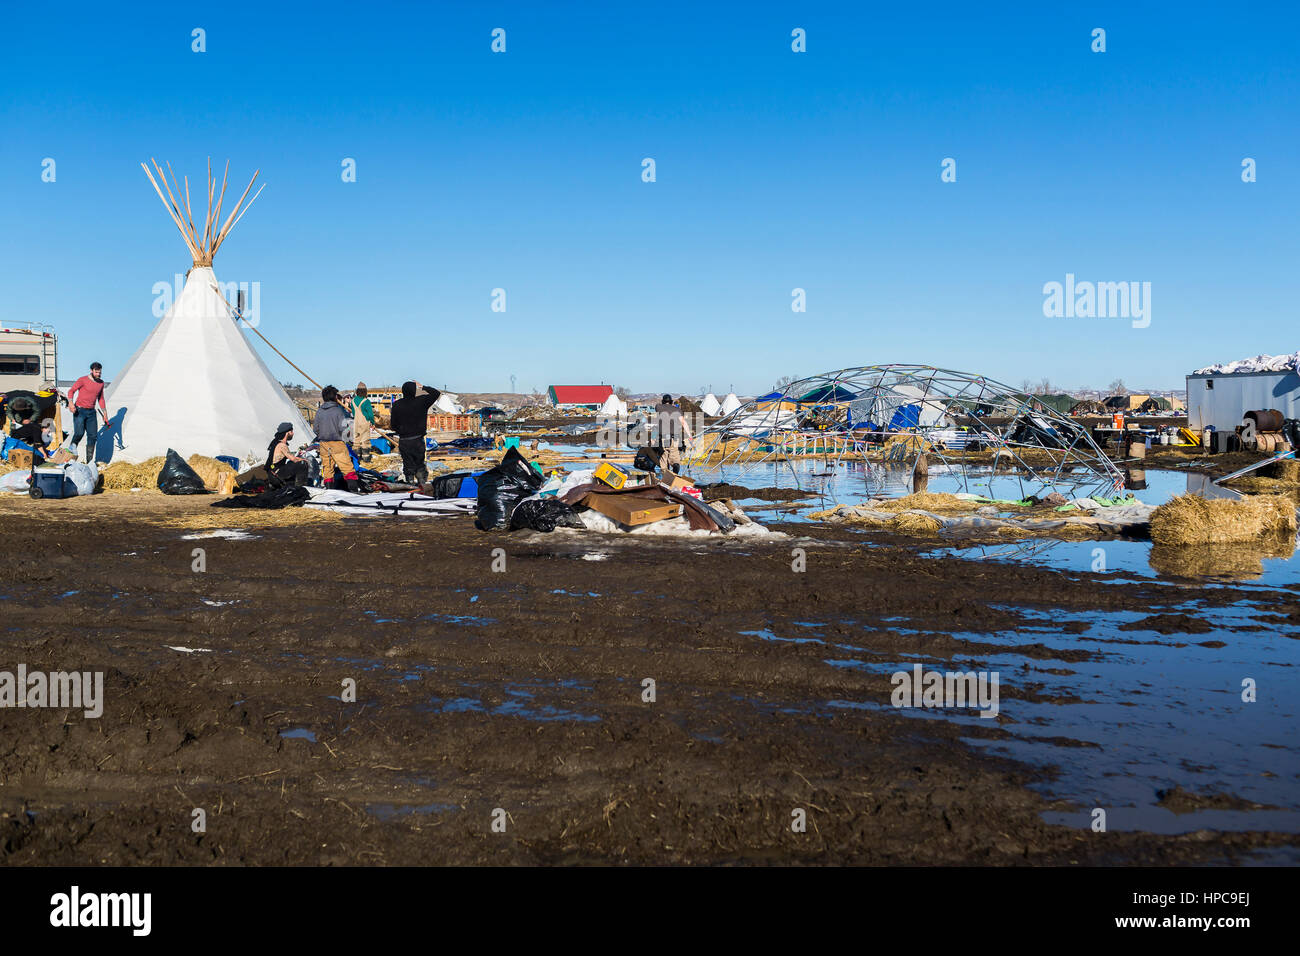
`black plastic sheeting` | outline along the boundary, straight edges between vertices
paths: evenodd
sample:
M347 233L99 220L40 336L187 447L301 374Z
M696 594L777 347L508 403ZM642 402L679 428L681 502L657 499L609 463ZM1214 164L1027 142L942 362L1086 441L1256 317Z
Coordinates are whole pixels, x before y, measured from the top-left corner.
M585 525L570 506L551 495L525 499L515 506L510 516L509 526L511 530L529 529L544 532L551 532L557 527L584 529Z
M207 490L202 479L180 456L174 449L168 449L164 465L158 477L157 486L164 494L177 495L206 494Z
M265 491L252 495L240 495L212 502L212 507L271 509L277 509L289 506L300 505L310 499L310 494L306 488L291 485Z
M470 471L458 471L435 477L430 481L432 496L437 499L458 498L461 485L465 478L473 477L475 473Z
M533 495L544 482L542 477L514 447L507 451L500 464L486 472L477 479L478 489L475 525L480 530L504 530L510 527L510 515L519 502Z

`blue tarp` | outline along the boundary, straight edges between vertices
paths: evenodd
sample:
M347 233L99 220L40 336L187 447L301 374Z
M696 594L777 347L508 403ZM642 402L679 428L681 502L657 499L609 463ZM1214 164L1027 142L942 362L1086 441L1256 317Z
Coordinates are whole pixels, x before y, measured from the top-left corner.
M918 426L921 407L920 403L899 406L889 423L888 430L892 431L916 428Z

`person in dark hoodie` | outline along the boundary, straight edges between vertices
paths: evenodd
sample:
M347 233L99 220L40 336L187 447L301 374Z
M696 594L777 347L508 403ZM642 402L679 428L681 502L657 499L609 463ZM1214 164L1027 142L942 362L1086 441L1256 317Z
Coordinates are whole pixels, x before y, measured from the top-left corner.
M391 428L398 436L398 449L402 459L405 480L421 485L426 483L428 476L426 461L425 437L427 430L429 409L440 397L440 390L412 381L407 381L402 386L402 397L393 403L390 414ZM417 390L423 390L424 394L416 396Z
M358 488L357 476L347 444L350 437L353 416L339 402L339 394L337 388L331 385L322 390L322 403L317 411L314 423L321 464L321 475L325 488L336 487L334 481L335 469L341 474L348 490L355 492Z

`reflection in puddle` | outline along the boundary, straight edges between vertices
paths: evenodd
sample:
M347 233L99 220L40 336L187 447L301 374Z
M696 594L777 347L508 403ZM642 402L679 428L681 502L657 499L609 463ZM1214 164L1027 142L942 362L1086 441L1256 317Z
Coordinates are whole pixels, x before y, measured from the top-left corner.
M1169 834L1207 829L1300 831L1300 752L1294 732L1300 715L1300 686L1289 673L1300 628L1260 619L1252 607L1212 608L1190 601L1149 611L1079 612L996 606L1031 619L1018 630L943 632L954 639L984 646L951 658L950 669L1000 671L1003 684L1000 727L1009 737L968 736L970 745L1055 771L1052 779L1032 785L1037 790L1085 809L1106 808L1109 829L1140 829ZM1177 815L1158 804L1158 792L1176 787L1198 794L1223 794L1276 809L1201 809ZM878 675L880 691L888 693L892 673L910 668L914 656L897 654L891 659L839 656L826 663ZM980 725L978 715L955 708L901 710L903 717L945 720L972 727ZM1021 656L1017 649L1029 643L1064 652L1090 651L1084 660ZM832 700L829 708L894 711L883 696L878 700ZM1150 618L1174 619L1185 614L1184 630L1163 634L1151 629ZM1051 815L1050 822L1088 827L1091 818L1084 811ZM1269 693L1257 692L1253 702L1242 700L1245 677ZM1034 699L1007 695L1018 687ZM1065 623L1079 630L1064 634Z

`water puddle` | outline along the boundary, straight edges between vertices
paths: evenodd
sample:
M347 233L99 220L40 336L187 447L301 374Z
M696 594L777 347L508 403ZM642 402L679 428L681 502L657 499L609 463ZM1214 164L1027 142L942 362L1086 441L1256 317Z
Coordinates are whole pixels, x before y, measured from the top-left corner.
M939 636L972 643L971 651L926 666L938 670L1000 672L1000 719L995 723L966 708L901 708L903 716L1000 727L1009 737L968 736L974 747L1055 771L1053 779L1033 785L1040 792L1084 808L1105 807L1110 828L1172 833L1209 829L1300 831L1300 748L1295 731L1300 722L1300 681L1293 674L1299 628L1261 617L1254 607L1213 608L1192 600L1142 611L1103 612L1037 611L1005 606L1029 621L1016 630L942 632ZM828 666L859 670L878 678L881 694L892 691L891 674L909 670L924 654L893 654L892 659L838 654L826 660ZM1202 809L1177 814L1159 805L1159 793L1177 787L1200 796L1217 794L1276 809ZM836 700L827 703L831 709L895 710L888 702ZM1054 815L1051 822L1089 827L1092 819L1083 812ZM1047 656L1025 657L1017 649L1029 643L1048 649Z

